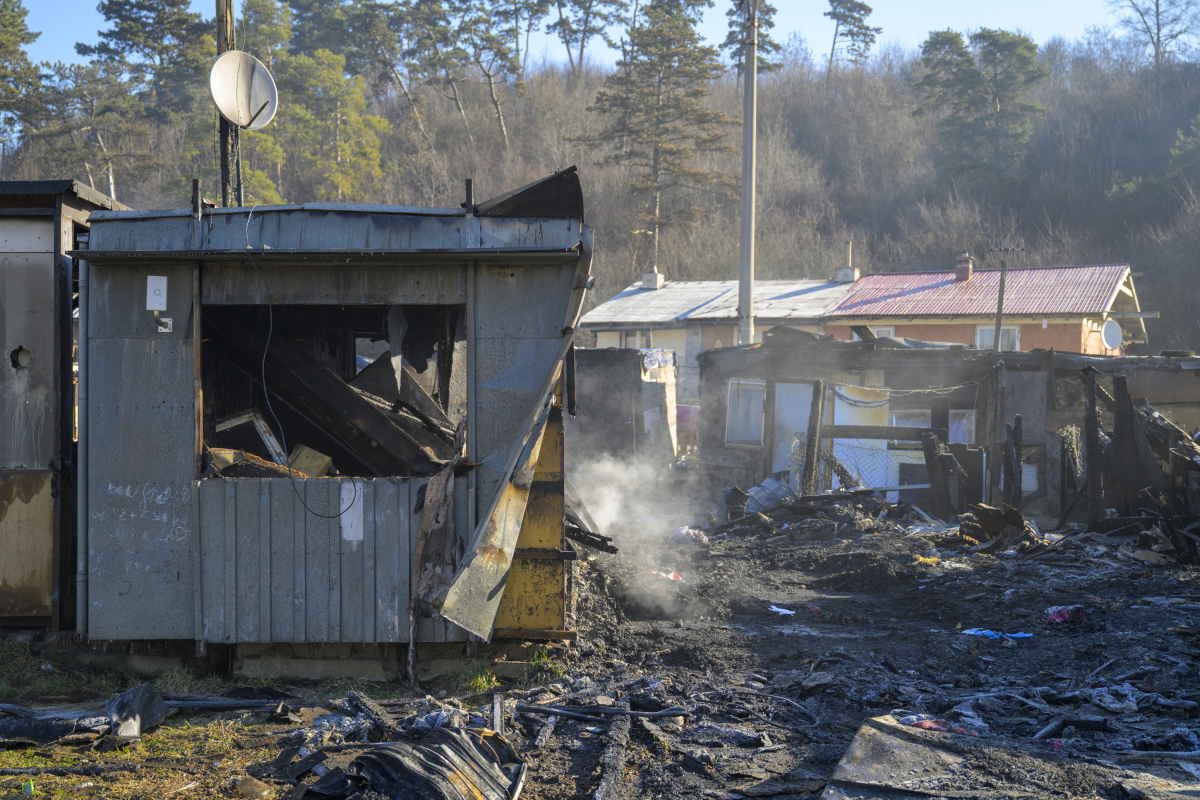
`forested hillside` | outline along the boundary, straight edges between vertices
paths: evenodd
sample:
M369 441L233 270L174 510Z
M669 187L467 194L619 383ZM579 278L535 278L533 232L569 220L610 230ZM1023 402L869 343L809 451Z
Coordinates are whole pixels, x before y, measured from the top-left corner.
M655 260L668 279L734 278L737 273L741 94L738 71L729 67L738 39L722 52L703 46L694 31L703 0L600 1L452 0L243 0L236 43L269 65L280 89L280 112L270 126L243 139L248 203L340 201L452 206L463 200L463 178L473 178L476 198L493 196L569 164L579 164L589 221L597 230L597 302L627 286ZM1200 66L1168 42L1156 50L1135 31L1095 31L1084 40L1039 42L1005 31L934 32L918 51L872 49L873 30L862 14L836 53L811 51L801 35L786 37L776 53L766 48L759 92L758 275L826 278L845 263L848 240L863 271L949 269L963 250L994 266L994 247L1024 248L1009 259L1016 266L1128 261L1137 272L1142 308L1163 312L1149 323L1152 349L1200 346L1200 151ZM211 22L189 12L186 0L102 0L108 23L97 46L79 48L86 65L30 64L22 52L31 39L20 0L0 0L0 103L8 135L2 163L4 179L77 178L135 207L185 207L192 177L202 177L208 197L217 196L217 115L207 95L207 69L216 55ZM564 46L549 62L530 59L524 36L531 26L556 30ZM598 68L590 57L606 36L622 55L615 68ZM851 0L833 0L830 12L865 7Z

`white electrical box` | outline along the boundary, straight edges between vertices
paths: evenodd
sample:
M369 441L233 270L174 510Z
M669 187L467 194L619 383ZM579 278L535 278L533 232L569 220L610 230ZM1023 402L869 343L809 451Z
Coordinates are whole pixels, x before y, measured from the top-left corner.
M167 311L167 276L154 276L152 275L147 277L147 290L146 309L150 311Z

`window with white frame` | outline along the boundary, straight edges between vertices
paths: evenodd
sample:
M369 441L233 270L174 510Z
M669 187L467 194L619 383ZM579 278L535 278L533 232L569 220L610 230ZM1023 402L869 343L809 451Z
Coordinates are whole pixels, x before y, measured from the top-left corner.
M868 326L877 338L890 337L895 337L895 326ZM857 333L852 332L852 341L859 341L860 339Z
M1020 326L1001 326L1001 344L1000 351L1020 351ZM976 347L980 350L993 350L995 338L995 325L977 325L976 330Z
M949 442L974 443L974 410L951 410L949 416ZM896 426L926 428L931 427L931 411L925 410L901 410L891 412L891 425Z
M766 388L765 381L735 379L728 382L727 421L725 442L731 444L762 446L763 441L764 423L764 407Z

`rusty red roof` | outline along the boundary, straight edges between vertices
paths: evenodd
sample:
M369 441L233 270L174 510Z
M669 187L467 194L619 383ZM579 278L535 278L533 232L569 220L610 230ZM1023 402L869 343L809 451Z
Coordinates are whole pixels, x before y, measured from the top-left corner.
M842 317L885 316L950 316L993 315L996 310L1000 270L975 270L970 280L958 282L954 271L871 274L862 277L845 296L826 311L824 316ZM1099 314L1109 310L1128 269L1127 264L1026 268L1007 271L1003 314L1016 316Z

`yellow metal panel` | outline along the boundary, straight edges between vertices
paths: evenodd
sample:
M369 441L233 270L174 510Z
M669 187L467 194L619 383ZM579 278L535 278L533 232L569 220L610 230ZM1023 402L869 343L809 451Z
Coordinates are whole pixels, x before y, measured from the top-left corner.
M568 562L549 559L524 559L517 556L508 575L504 595L495 623L496 628L529 630L533 631L562 630L565 626L565 570ZM562 406L557 404L551 411L546 427L525 513L517 543L517 549L546 549L561 550L564 546L564 513L565 505L563 485L564 453Z
M563 482L541 483L536 482L531 486L529 498L517 545L517 549L532 548L547 548L560 549L562 544L564 508L563 503Z
M547 560L515 559L508 575L504 598L496 618L496 628L536 630L563 629L562 578L563 562Z
M547 424L533 480L535 487L538 482L559 482L563 481L564 463L564 445L562 412L561 405L556 405L551 411Z

